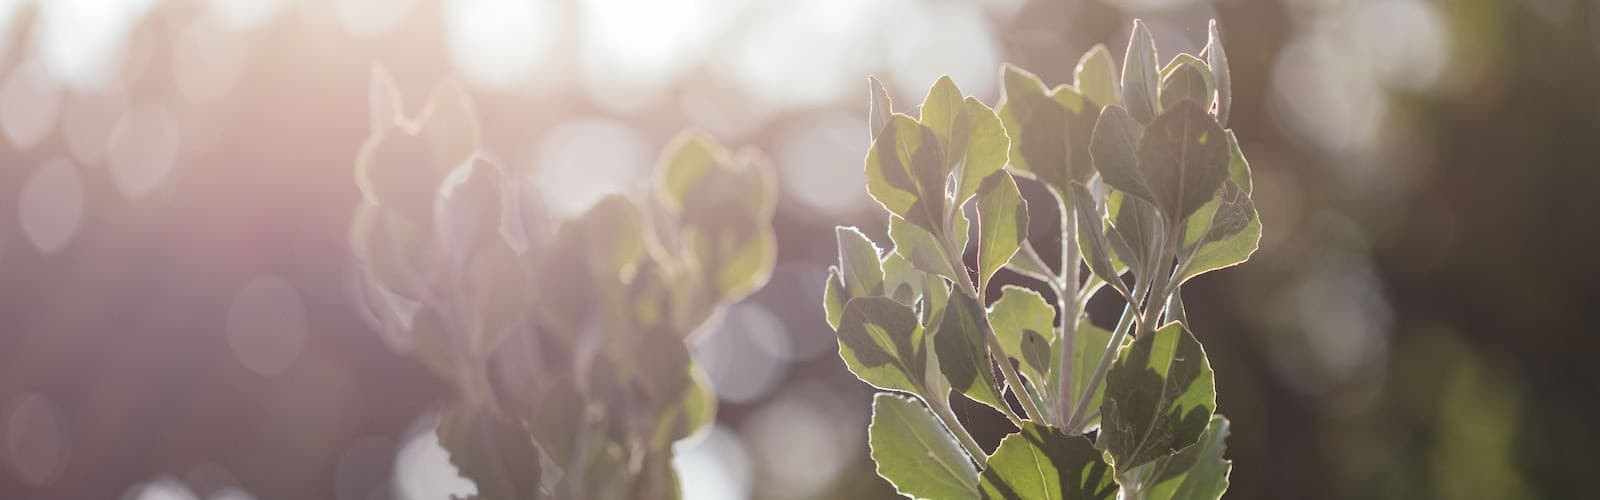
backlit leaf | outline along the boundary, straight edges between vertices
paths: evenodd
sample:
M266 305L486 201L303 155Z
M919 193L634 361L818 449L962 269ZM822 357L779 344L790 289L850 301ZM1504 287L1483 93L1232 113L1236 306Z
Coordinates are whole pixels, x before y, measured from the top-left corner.
M1097 105L1102 107L1117 104L1120 91L1115 63L1105 44L1096 44L1080 58L1074 72L1074 86L1080 90L1084 96Z
M1036 391L1045 388L1052 361L1056 310L1042 295L1030 289L1014 286L1007 286L1002 289L1002 297L991 306L988 315L991 326L1006 357L1018 361L1019 373L1032 382Z
M1227 488L1232 461L1223 458L1226 448L1225 441L1230 432L1230 421L1221 415L1214 415L1198 443L1172 456L1158 460L1149 465L1153 470L1142 490L1147 492L1144 498L1151 500L1219 500Z
M1144 132L1139 151L1139 169L1149 187L1152 201L1170 221L1181 221L1211 199L1228 175L1229 156L1227 142L1223 131L1213 118L1194 102L1185 100L1159 115Z
M840 356L855 375L868 384L884 389L918 393L925 373L926 354L923 328L912 309L887 297L856 297L846 303L838 331Z
M1154 40L1145 23L1141 20L1135 20L1134 26L1124 59L1122 77L1122 91L1123 101L1132 117L1142 123L1149 123L1158 113L1158 93L1160 81L1157 63L1157 53Z
M1123 350L1106 375L1100 443L1108 451L1119 470L1128 470L1180 451L1198 441L1207 426L1215 407L1214 375L1202 347L1181 323L1173 322L1155 331L1142 334Z
M1179 54L1162 71L1162 86L1160 94L1160 101L1162 110L1171 109L1179 102L1186 100L1193 101L1203 109L1209 110L1212 104L1215 91L1211 71L1204 62L1189 54Z
M1217 21L1213 18L1209 24L1207 45L1205 49L1208 65L1212 72L1217 95L1216 106L1216 116L1220 125L1227 126L1232 99L1231 90L1231 79L1227 56L1221 42Z
M1006 166L1011 141L997 114L991 109L974 98L968 96L965 101L966 112L970 117L970 136L967 140L957 172L954 203L958 206L964 205L978 191L982 181Z
M915 498L942 499L970 499L977 495L978 472L967 455L949 432L921 402L915 399L886 393L879 393L874 396L871 422L868 429L871 455L879 476L889 481L899 493Z
M869 111L868 115L869 123L869 141L874 140L882 129L889 121L892 114L892 102L883 83L874 76L869 76Z
M944 220L944 191L946 175L944 154L938 137L933 130L902 114L894 114L874 142L867 155L865 167L868 193L891 213L930 231L942 232Z
M941 370L953 388L970 398L1005 413L1010 413L1001 396L1001 392L987 348L987 321L983 307L972 298L961 292L950 295L933 339Z
M1139 148L1143 138L1145 127L1132 118L1124 108L1110 105L1101 112L1091 139L1090 152L1097 169L1106 183L1120 190L1145 199L1151 199L1150 189L1139 164Z
M980 476L981 499L1046 500L1115 499L1118 491L1112 468L1103 461L1101 453L1085 438L1080 436L1068 436L1055 429L1032 422L1025 422L1021 430L1005 437L989 459L987 468Z
M987 289L988 282L997 271L1010 261L1027 237L1029 218L1027 205L1010 173L996 173L984 181L977 194L977 210L979 231L978 248L978 260L979 274L978 289L980 293Z
M952 267L952 258L943 245L935 236L924 229L897 217L891 217L889 228L890 237L895 246L893 252L905 258L916 269L932 274L955 279L957 270ZM963 269L958 272L967 272Z

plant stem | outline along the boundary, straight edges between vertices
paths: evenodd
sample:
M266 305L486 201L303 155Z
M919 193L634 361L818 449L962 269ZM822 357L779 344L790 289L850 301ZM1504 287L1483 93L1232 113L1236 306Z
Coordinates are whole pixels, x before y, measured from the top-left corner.
M961 424L949 406L947 399L937 398L929 401L929 405L935 414L955 437L980 468L987 468L987 455L970 434Z
M1079 311L1077 296L1079 284L1080 265L1079 248L1077 244L1077 223L1065 197L1060 197L1062 257L1061 266L1064 286L1057 290L1057 301L1061 316L1057 340L1059 361L1056 394L1056 425L1065 429L1072 402L1071 393L1075 342Z
M1127 302L1109 341L1088 381L1073 410L1071 417L1067 419L1064 431L1075 435L1089 411L1088 407L1092 401L1092 397L1101 383L1111 363L1116 357L1118 351L1126 335L1130 331L1139 312L1137 300L1149 287L1152 280L1149 276L1141 276L1136 281L1133 295L1136 300Z

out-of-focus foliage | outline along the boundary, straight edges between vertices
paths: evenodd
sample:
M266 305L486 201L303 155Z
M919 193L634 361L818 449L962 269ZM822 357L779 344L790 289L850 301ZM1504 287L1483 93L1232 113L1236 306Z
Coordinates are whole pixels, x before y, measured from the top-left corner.
M477 483L477 496L485 499L556 498L619 499L678 498L678 480L671 466L672 444L705 428L715 417L715 403L708 380L690 356L683 340L730 305L762 287L771 273L776 252L771 223L776 193L769 166L752 150L731 154L705 137L689 134L673 142L657 168L655 191L606 197L571 220L549 220L535 199L512 190L499 166L478 153L478 124L469 98L451 81L437 86L417 119L405 118L394 81L381 67L372 73L372 133L357 160L357 179L365 197L352 228L352 245L361 264L364 304L382 323L393 348L417 357L455 388L455 397L441 417L437 435L461 475Z
M1136 21L1118 89L1105 47L1094 48L1079 60L1074 85L1049 89L1037 77L1013 66L1002 68L1006 89L998 117L969 96L963 108L959 91L947 77L936 81L915 118L901 113L871 120L873 143L866 158L867 189L891 215L892 254L879 255L878 247L854 228L838 228L840 257L823 292L825 313L838 332L840 357L859 378L881 389L911 393L913 400L879 393L873 406L872 453L878 472L902 494L918 498L974 498L971 478L981 471L983 498L1220 498L1227 485L1231 464L1221 456L1229 422L1216 411L1215 376L1203 348L1188 329L1178 288L1190 276L1243 262L1256 250L1261 232L1249 199L1250 171L1231 134L1219 122L1229 104L1228 70L1183 53L1158 72L1155 45L1146 25ZM1062 272L1052 273L1028 240L1030 213L1011 172L1037 179L1052 194L1061 219ZM950 391L997 410L1019 429L989 455L951 411ZM1122 316L1110 332L1096 327L1086 313L1087 302L1108 283L1126 301ZM1007 266L1035 279L1059 300L1054 308L1037 292L1011 286L986 310L990 278ZM964 205L975 192L977 280L962 260L969 238ZM981 143L1008 154L1011 171L988 168L990 158L966 154ZM1204 52L1221 65L1227 61L1214 24ZM891 113L887 97L874 79L871 105L876 117ZM916 283L922 290L885 290L885 282ZM1005 125L1000 129L965 124L983 122L984 116ZM1020 412L1004 397L1008 388Z

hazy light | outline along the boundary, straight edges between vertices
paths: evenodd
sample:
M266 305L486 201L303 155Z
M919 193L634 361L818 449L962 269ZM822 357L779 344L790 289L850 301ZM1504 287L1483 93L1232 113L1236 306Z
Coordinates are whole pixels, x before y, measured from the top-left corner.
M68 427L59 406L45 397L33 393L23 396L10 410L6 423L5 434L6 453L13 472L26 485L36 487L50 485L61 476L68 462L71 451L71 441Z
M179 147L179 131L176 119L166 108L153 104L135 104L129 108L112 130L107 147L106 155L114 183L118 190L131 199L143 198L155 190L169 175L177 162Z
M740 36L726 45L732 53L713 59L721 76L738 83L744 93L774 106L801 108L827 103L839 98L858 86L862 77L875 64L872 35L883 28L878 22L882 11L901 3L885 4L852 0L817 0L797 2L778 2L761 10L762 14L744 26Z
M207 497L207 500L256 500L256 497L245 491L234 487L227 487Z
M358 37L374 37L389 31L404 22L415 9L418 0L337 0L335 5L337 17L350 33Z
M1299 335L1276 335L1271 337L1274 366L1293 387L1309 395L1324 396L1342 389L1348 394L1367 395L1381 386L1387 362L1394 320L1394 315L1376 269L1366 256L1356 251L1334 250L1318 258L1307 273L1282 296L1280 309L1292 317L1288 326ZM1367 401L1349 401L1342 401L1341 411L1352 411L1351 404Z
M746 403L766 396L784 380L792 354L788 333L772 313L763 306L753 302L744 302L731 307L719 328L707 335L695 338L691 345L691 352L707 373L720 400L736 403Z
M557 38L550 4L536 0L451 0L445 4L445 31L452 62L464 76L476 83L491 87L507 88L527 82L541 68Z
M64 158L55 158L46 162L31 174L25 182L18 197L18 215L23 233L34 247L44 253L54 253L72 241L80 229L85 208L82 178L76 166Z
M207 18L197 17L182 28L173 44L172 64L176 85L183 98L192 103L209 103L222 98L235 87L249 58L249 47L243 35L226 30L220 25Z
M155 0L55 0L38 3L41 9L34 31L34 42L43 61L57 79L73 87L83 89L104 88L118 84L118 75L127 52L128 36L134 27L155 4Z
M61 114L61 128L63 140L74 159L85 166L98 164L104 159L111 132L128 107L127 99L121 92L95 92L84 94L71 94L66 98Z
M161 477L148 482L137 484L132 487L122 495L122 500L198 500L196 494L187 486L178 480L168 477Z
M535 154L536 158L532 178L547 206L556 215L565 217L580 213L607 194L623 192L645 180L643 172L652 165L652 155L643 137L622 123L606 120L578 120L565 123L550 131L541 142Z
M262 376L274 376L285 372L300 356L306 336L306 310L299 293L286 280L273 276L262 276L253 279L237 292L227 313L227 328L229 344L235 356L250 370Z
M815 498L827 491L852 462L862 439L867 421L865 413L849 407L834 394L835 389L807 380L781 392L769 403L754 411L741 425L742 434L753 452L763 490L772 493L776 498L791 499Z
M1001 55L988 23L979 6L965 3L940 3L907 7L894 14L895 25L907 28L890 36L888 64L896 96L901 96L900 102L911 103L920 101L927 92L929 85L943 75L949 75L965 94L987 98L996 95L996 82Z
M1271 104L1275 116L1303 139L1335 153L1357 153L1370 151L1375 142L1387 109L1387 97L1383 89L1374 82L1368 67L1352 63L1343 53L1344 49L1319 36L1311 36L1294 42L1282 51L1273 70Z
M1383 0L1358 4L1347 17L1346 22L1350 32L1347 38L1360 59L1370 65L1375 76L1388 85L1403 89L1424 90L1438 80L1450 58L1449 30L1433 5L1413 0Z
M753 490L749 455L738 435L719 424L710 429L702 439L685 441L675 446L676 455L673 463L680 480L682 498L700 500L746 500L750 498Z
M371 500L380 498L386 492L393 465L395 454L395 445L390 439L380 436L372 436L354 442L341 455L335 469L335 486L336 500Z
M716 0L586 0L581 3L583 34L583 55L581 68L586 88L596 97L594 102L609 109L628 110L650 99L701 57L713 26L712 14L725 10L711 4Z
M55 127L62 98L61 90L46 68L36 61L29 59L13 69L0 90L0 127L9 141L20 149L26 149L36 145L45 139Z
M429 415L421 417L395 458L392 480L398 500L431 500L449 498L453 495L465 497L475 495L477 491L476 485L470 481L460 477L456 469L450 462L448 452L438 442L435 431L437 416Z
M866 190L857 182L849 182L860 174L868 145L860 132L866 120L862 117L835 113L802 124L785 132L778 140L775 155L783 176L781 184L789 194L812 210L820 212L819 216L845 214L860 210L868 200Z
M234 29L246 29L258 27L273 19L284 6L285 2L281 0L207 0L211 15L228 27Z

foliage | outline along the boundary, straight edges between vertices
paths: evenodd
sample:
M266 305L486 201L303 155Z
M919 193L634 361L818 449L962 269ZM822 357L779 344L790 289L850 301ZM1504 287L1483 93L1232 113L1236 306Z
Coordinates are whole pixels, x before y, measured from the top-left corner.
M480 498L676 499L679 491L671 465L672 443L696 433L712 421L716 402L703 372L690 358L683 339L719 315L722 308L751 294L767 281L776 256L772 226L775 192L772 169L754 152L731 153L706 138L690 134L673 141L657 167L653 191L608 196L571 220L550 221L522 180L481 153L473 104L459 85L448 82L436 87L417 118L406 118L393 80L381 69L374 72L371 100L372 134L359 153L356 169L363 199L351 228L352 244L359 266L363 305L380 323L392 347L414 356L452 385L455 395L442 412L437 435L463 477L474 480Z
M1214 374L1181 306L1180 286L1191 277L1247 261L1262 233L1251 197L1250 169L1226 120L1232 97L1225 55L1213 20L1208 47L1198 56L1181 54L1159 68L1153 39L1142 22L1136 21L1119 76L1109 51L1098 45L1080 59L1073 84L1051 87L1023 69L1002 67L1003 96L995 109L962 94L947 77L934 82L916 117L895 112L881 82L871 80L871 144L865 166L867 190L890 214L887 252L855 228L838 228L840 263L831 269L823 298L828 321L838 330L840 358L860 379L878 388L906 395L879 394L874 403L870 445L878 473L905 495L920 498L1220 498L1232 464L1222 457L1230 423L1215 411ZM1043 184L1061 216L1062 265L1052 270L1028 239L1030 205L1017 188L1018 178ZM952 392L994 408L1019 428L988 455L950 411ZM1125 301L1122 315L1110 330L1098 328L1085 311L1088 300L1107 289ZM1035 280L1047 293L1010 285L991 295L993 277L1003 268ZM963 260L970 242L975 254L976 276Z

